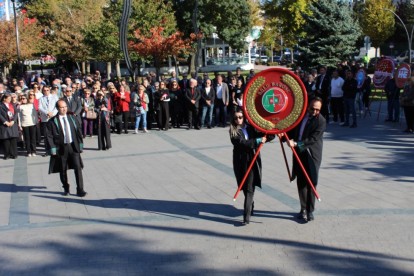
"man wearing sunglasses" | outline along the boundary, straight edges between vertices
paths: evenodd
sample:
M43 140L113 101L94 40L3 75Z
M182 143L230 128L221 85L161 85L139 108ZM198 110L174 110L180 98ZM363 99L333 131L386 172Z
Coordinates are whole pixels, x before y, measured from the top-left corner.
M301 161L315 188L316 188L318 180L318 174L322 159L323 139L323 134L326 128L326 119L320 114L322 107L322 99L318 97L312 99L308 107L308 109L301 123L288 134L291 140L287 141L290 147L294 147ZM308 183L307 179L298 162L294 159L293 164L291 181L297 178L297 184L301 208L297 218L310 222L315 219L313 213L315 206L315 196L311 188Z

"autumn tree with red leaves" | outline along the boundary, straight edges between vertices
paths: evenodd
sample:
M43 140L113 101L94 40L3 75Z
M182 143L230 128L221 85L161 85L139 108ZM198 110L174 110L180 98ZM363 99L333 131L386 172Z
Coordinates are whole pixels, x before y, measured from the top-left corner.
M158 26L150 29L150 34L147 36L143 35L140 30L136 30L134 33L137 42L129 42L129 45L132 50L137 52L138 55L145 58L152 58L156 69L157 76L159 76L161 62L171 56L176 56L180 54L187 54L194 51L193 43L196 38L196 34L191 34L189 38L183 40L183 33L178 31L175 32L170 35L164 35L164 27Z

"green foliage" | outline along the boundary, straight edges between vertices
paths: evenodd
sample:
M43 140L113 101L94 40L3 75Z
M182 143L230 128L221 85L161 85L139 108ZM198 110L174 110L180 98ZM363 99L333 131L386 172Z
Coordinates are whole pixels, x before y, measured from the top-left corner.
M219 37L228 43L233 48L241 50L245 47L245 40L251 28L250 18L250 7L247 0L221 1L211 0L198 0L198 4L197 13L195 14L196 0L190 0L186 1L174 0L174 4L175 16L177 21L177 25L180 31L184 32L185 36L189 37L190 33L195 33L198 28L206 37L211 36L213 32L217 33Z
M311 14L303 16L307 23L304 24L307 37L299 43L299 48L303 53L304 65L311 66L323 65L335 67L341 61L347 59L355 53L355 45L357 40L361 33L358 22L352 16L352 12L347 3L328 0L320 0L311 4L309 7Z
M370 36L372 43L373 47L378 47L390 37L394 33L395 29L395 20L394 16L390 10L394 12L395 8L391 0L366 0L365 4L365 8L363 14L361 18L361 26L364 34Z
M300 39L305 37L306 33L304 27L305 22L304 15L310 15L310 11L309 6L314 0L265 0L262 5L266 16L270 19L277 19L278 25L283 36L285 44L286 45L291 47L297 44Z
M410 1L404 1L398 3L396 9L396 13L402 20L408 29L409 32L413 29L414 25L414 3ZM396 30L394 34L394 41L404 41L404 43L407 39L406 32L403 25L401 23L397 18L396 21L396 25L395 23Z

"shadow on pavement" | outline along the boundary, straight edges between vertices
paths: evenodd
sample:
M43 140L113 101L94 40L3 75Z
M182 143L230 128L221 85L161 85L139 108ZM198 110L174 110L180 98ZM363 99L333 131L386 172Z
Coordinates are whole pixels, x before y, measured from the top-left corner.
M234 246L234 254L241 253L249 243L262 244L263 248L276 245L281 248L288 248L289 255L282 258L300 258L296 262L302 265L297 268L299 273L321 273L337 275L413 275L406 267L414 262L414 258L406 258L357 249L349 249L331 246L273 238L266 238L249 234L232 234L216 230L209 230L144 224L94 219L78 219L88 223L97 223L131 228L128 235L124 233L120 234L113 231L97 230L92 233L78 234L74 237L67 237L72 242L62 241L43 241L36 244L36 251L40 254L46 254L54 257L42 262L26 261L25 265L17 265L5 256L15 256L29 252L34 249L31 243L2 242L3 249L0 253L0 274L4 275L29 273L33 275L42 274L57 275L69 273L73 275L80 273L87 275L108 274L160 275L173 274L196 275L213 274L235 274L276 275L281 272L260 268L260 261L257 262L257 267L242 270L234 267L224 269L205 268L204 256L199 255L192 250L184 250L179 247L189 248L188 244L184 245L177 243L172 250L169 246L164 250L162 239L163 232L176 235L177 238L191 242L197 240L198 236L207 237L213 239L237 241L240 247ZM137 238L130 238L130 236L141 236L133 231L145 231L144 236L150 232L154 237L151 242ZM408 263L404 267L396 265L396 261ZM278 269L277 261L275 259L275 269ZM213 261L208 267L215 266Z

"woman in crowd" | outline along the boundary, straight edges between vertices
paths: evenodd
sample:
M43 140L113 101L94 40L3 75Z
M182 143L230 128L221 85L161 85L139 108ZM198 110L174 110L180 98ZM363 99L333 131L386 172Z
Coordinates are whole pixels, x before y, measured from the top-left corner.
M236 84L231 90L231 94L233 106L233 112L235 112L239 105L237 101L242 102L244 90L244 86L242 81L241 79L237 79Z
M91 111L94 111L95 103L94 99L91 95L91 90L87 88L87 89L84 90L84 98L82 101L83 111L81 117L82 115L83 127L83 137L85 138L89 131L89 136L92 137L93 135L94 123L95 119L93 118L87 118L87 113Z
M106 98L103 92L99 91L96 99L94 105L95 112L97 113L98 146L98 150L107 150L111 148L110 125L110 116L111 108L110 99Z
M214 88L213 86L212 88L212 82L209 78L205 81L205 85L206 86L201 89L201 100L202 108L201 125L202 129L207 123L207 128L211 129L212 116L214 108L215 96L216 92ZM206 117L207 115L207 119L206 121Z
M39 101L36 97L34 90L30 90L28 93L28 103L32 103L37 113L38 115L39 113ZM36 145L39 146L40 144L41 137L40 124L40 117L36 123Z
M182 94L181 90L176 79L174 79L171 84L171 87L169 91L170 99L169 108L171 120L171 123L174 128L176 127L179 128L180 126L180 120L179 115L181 111L181 108Z
M231 141L234 147L233 150L233 168L236 178L238 186L240 185L243 178L260 144L274 139L274 136L267 137L263 134L258 132L252 127L246 123L243 113L241 109L237 109L234 113L231 123L229 132ZM261 159L259 154L242 188L245 198L244 203L243 224L249 224L250 217L253 213L254 205L253 197L256 186L261 187Z
M122 130L121 126L123 121L123 125L124 133L127 134L128 132L128 125L130 116L129 105L131 99L130 98L130 93L126 91L125 87L122 84L119 88L119 92L115 92L113 97L113 101L115 106L115 123L118 135L119 134L121 134Z
M403 108L407 126L404 132L409 133L413 133L414 131L414 76L412 76L409 81L407 85L404 88L403 92L400 96L400 104Z
M18 118L17 109L16 105L12 104L12 98L10 94L3 94L0 100L0 139L2 143L3 147L4 155L3 159L7 160L9 158L16 159L18 154L17 149L17 139L19 135L18 126Z
M133 99L136 111L135 132L137 135L140 124L142 118L142 125L143 131L144 133L148 133L147 126L147 116L149 100L147 93L145 93L146 88L142 85L139 85L137 94L135 94L134 99Z
M163 130L167 131L169 128L169 104L170 100L169 91L166 86L166 82L162 81L161 83L160 81L160 87L155 93L154 98L155 96L157 103L158 101L158 114L159 130Z
M27 97L23 94L20 98L21 104L18 110L18 118L19 118L18 122L19 128L23 133L24 140L28 158L29 157L36 156L36 126L38 122L38 113L33 103L29 102Z

